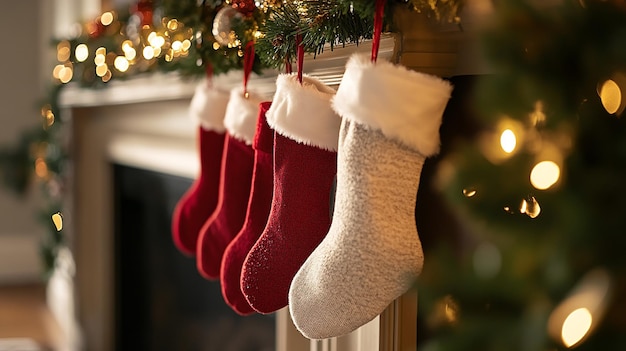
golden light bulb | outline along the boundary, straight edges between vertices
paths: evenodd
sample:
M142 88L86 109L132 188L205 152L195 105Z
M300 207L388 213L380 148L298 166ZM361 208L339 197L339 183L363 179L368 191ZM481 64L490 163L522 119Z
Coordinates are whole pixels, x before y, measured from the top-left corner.
M599 93L600 98L603 106L608 113L613 114L619 112L621 106L623 110L623 98L621 90L618 84L613 80L609 79L604 82L601 87Z
M105 75L108 70L108 65L104 64L96 66L95 70L97 76L102 77Z
M182 48L182 42L177 40L173 42L171 46L174 51L180 51Z
M60 79L60 73L63 68L65 68L65 66L61 64L59 64L54 67L52 75L53 75L53 78L58 79Z
M547 189L554 185L558 181L560 177L560 168L555 162L551 161L543 161L536 164L533 168L530 174L530 182L536 189L543 190Z
M135 59L136 57L136 50L132 47L125 51L125 58L129 61L131 61Z
M150 32L147 38L148 42L151 46L157 46L154 43L157 36L156 32L152 31L154 32Z
M517 141L516 137L514 133L511 129L507 129L502 132L502 133L500 137L500 143L501 147L506 153L510 153L514 151L516 146Z
M165 43L165 38L162 36L156 36L153 43L151 45L156 48L162 48Z
M65 62L69 60L70 56L70 48L65 46L61 47L60 47L57 52L57 60L60 62Z
M48 175L48 167L44 159L40 157L35 160L35 174L40 178L46 178Z
M154 58L154 48L153 48L150 46L146 46L145 48L144 46L143 53L142 51L143 56L146 60L150 60Z
M132 41L128 40L124 40L126 41L123 41L121 47L123 52L125 52L125 53L130 50L134 50L133 46Z
M128 60L123 56L119 56L115 58L114 65L117 70L121 72L126 72L128 69L130 65Z
M532 196L527 199L523 199L520 205L519 209L520 213L526 214L527 215L531 218L533 219L538 217L541 212L541 208L538 202L535 197Z
M58 79L64 84L70 82L73 77L73 70L71 67L63 66L59 72L59 77Z
M562 341L566 347L570 348L575 345L583 339L591 329L593 319L590 311L586 308L578 308L569 314L563 323L561 334Z
M182 50L185 51L189 50L191 46L191 41L189 39L185 39L182 43Z
M468 198L475 196L477 192L475 189L469 188L467 188L462 190L463 195Z
M89 50L87 45L85 44L79 44L75 49L75 56L77 61L79 62L83 62L88 58L89 54Z
M100 22L105 26L106 26L110 25L113 21L114 20L114 16L112 12L104 12L100 17Z
M172 31L176 31L177 30L179 26L179 22L176 19L172 19L168 21L167 26L168 30Z
M59 212L56 213L51 216L51 217L57 231L61 231L63 227L63 221L62 214Z

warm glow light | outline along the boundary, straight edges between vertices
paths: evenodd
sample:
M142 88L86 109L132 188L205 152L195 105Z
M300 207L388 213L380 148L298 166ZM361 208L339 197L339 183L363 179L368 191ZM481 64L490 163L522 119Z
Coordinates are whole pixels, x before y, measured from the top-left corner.
M61 64L57 65L56 65L53 70L53 77L56 79L60 79L60 73L63 68L65 68L65 66Z
M108 70L108 66L105 64L100 65L96 66L95 70L97 76L102 77L105 75Z
M156 48L160 48L164 46L162 45L165 45L165 38L162 36L156 36L155 40L154 38L154 43L152 44L151 45Z
M608 113L613 114L617 113L623 105L622 96L621 90L618 84L613 80L609 79L603 83L600 89L599 94L602 104Z
M167 26L168 30L172 31L176 31L177 30L179 26L179 22L176 19L172 19L168 21Z
M147 60L154 58L154 48L153 48L150 46L145 46L143 50L143 57Z
M535 165L532 170L530 176L530 181L533 186L537 189L542 190L548 189L557 182L560 176L560 169L558 165L552 161L542 161Z
M156 32L150 32L148 36L147 35L147 39L151 46L155 46L154 43L155 39L157 36Z
M103 76L101 77L102 81L106 83L107 82L112 78L112 74L110 70L107 69L107 70Z
M125 72L128 70L129 66L129 61L123 56L119 56L115 58L114 65L117 70L121 72Z
M464 190L462 191L464 196L469 198L475 196L477 192L475 189L467 188L466 189L462 189Z
M60 47L57 52L57 60L60 62L65 62L69 60L70 56L70 48L65 46L61 47Z
M59 77L58 79L63 83L67 83L72 80L73 74L73 69L70 67L64 66L60 69L59 73Z
M100 20L103 25L106 26L110 25L113 21L114 17L112 12L106 12L101 15Z
M177 40L173 42L171 46L174 51L180 51L182 48L182 42Z
M85 44L80 44L76 47L75 52L75 56L77 61L79 62L83 62L88 58L89 54L88 46Z
M123 41L121 47L122 49L125 53L130 50L134 50L133 46L132 41L128 40L124 40L126 41Z
M185 39L182 43L182 49L185 51L189 50L191 46L191 41L189 39Z
M527 199L523 199L521 203L519 208L520 212L527 215L531 218L535 218L539 216L541 209L539 204L535 198L531 196Z
M502 132L500 139L500 144L502 148L506 153L510 153L514 151L517 143L516 137L513 131L509 129L507 129Z
M569 348L573 346L583 339L590 329L592 324L592 316L590 312L587 308L578 308L569 314L565 320L562 327L561 335L564 345Z
M57 60L60 62L65 62L69 60L70 52L70 45L69 41L65 40L60 42L57 45Z
M136 57L136 51L134 48L130 47L128 50L125 50L125 58L129 61L131 61L135 59Z
M35 174L40 178L46 178L48 175L48 168L46 163L44 159L40 157L35 160Z
M94 62L97 66L100 65L104 64L106 59L106 49L103 47L101 47L96 50L96 54L94 58Z
M54 224L57 231L61 231L63 227L63 220L62 216L60 212L58 212L52 215L52 220Z
M51 111L53 110L48 109L45 113L45 124L47 128L51 127L53 125L55 121L55 117L53 112Z

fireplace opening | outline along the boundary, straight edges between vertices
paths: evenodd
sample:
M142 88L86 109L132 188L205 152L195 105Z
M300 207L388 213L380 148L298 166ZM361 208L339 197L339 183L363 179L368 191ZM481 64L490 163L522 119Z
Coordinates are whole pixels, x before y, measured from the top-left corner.
M174 247L170 230L172 212L178 200L191 185L192 179L122 165L112 164L114 182L115 272L114 314L115 350L192 351L217 350L224 351L275 350L275 316L254 315L245 317L237 315L223 302L219 282L206 281L198 273L194 258L184 256Z

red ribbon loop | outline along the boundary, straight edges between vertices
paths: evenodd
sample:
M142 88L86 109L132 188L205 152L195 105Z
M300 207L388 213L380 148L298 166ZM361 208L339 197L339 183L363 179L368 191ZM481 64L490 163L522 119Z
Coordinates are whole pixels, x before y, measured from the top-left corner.
M243 85L244 87L244 94L247 94L248 90L247 91L247 86L250 74L251 74L254 62L255 54L254 42L250 40L246 45L244 52L244 63L243 61L244 69Z
M380 40L382 31L384 12L386 0L376 0L375 6L374 27L374 31L373 35L372 46L371 61L375 63L377 61L378 51L379 53Z

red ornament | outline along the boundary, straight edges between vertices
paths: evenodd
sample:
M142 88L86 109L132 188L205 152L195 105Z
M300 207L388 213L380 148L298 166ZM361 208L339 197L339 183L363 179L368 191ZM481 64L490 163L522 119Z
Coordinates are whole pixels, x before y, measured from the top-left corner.
M153 0L139 0L132 10L132 12L139 16L141 19L141 26L149 25L148 26L152 25L153 15Z
M255 1L253 0L231 0L231 6L241 13L245 16L251 16L252 14L256 9Z

